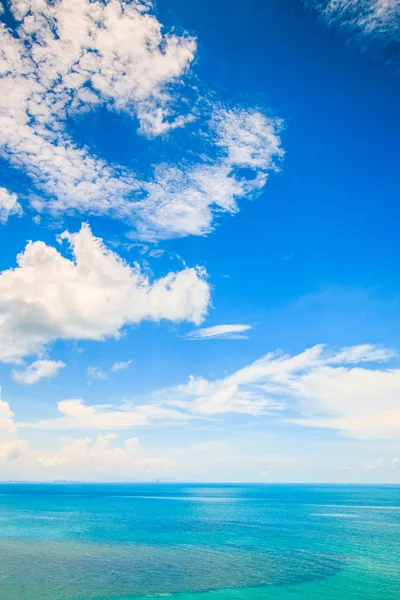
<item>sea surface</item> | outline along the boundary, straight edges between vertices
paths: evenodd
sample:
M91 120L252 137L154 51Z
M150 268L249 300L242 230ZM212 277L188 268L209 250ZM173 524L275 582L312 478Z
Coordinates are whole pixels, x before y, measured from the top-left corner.
M118 484L0 484L0 600L107 600L174 596L182 600L400 600L400 487L390 486L243 485Z

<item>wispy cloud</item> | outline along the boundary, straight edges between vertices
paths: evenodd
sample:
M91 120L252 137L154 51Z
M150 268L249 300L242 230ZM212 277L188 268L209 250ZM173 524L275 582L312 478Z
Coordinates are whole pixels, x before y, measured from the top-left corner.
M188 382L173 388L155 391L144 401L139 404L124 403L119 406L88 406L81 400L67 400L57 403L62 417L18 425L25 427L43 429L96 429L107 430L181 423L194 419L220 418L229 413L269 418L303 427L323 428L337 430L347 437L362 439L393 439L400 434L400 371L392 368L380 368L379 363L387 362L394 357L393 351L371 345L361 345L339 349L317 345L293 356L278 352L270 353L250 364L221 379L209 380L202 377L190 377Z
M361 345L337 350L318 345L292 357L278 352L268 354L249 365L221 379L210 381L201 377L191 377L188 383L166 391L165 396L168 404L198 415L214 415L232 412L254 415L274 415L281 420L302 426L337 430L350 437L359 438L383 439L396 437L400 431L400 370L378 368L377 364L393 358L393 351L369 345ZM370 362L369 367L363 365Z
M78 233L72 234L65 232L58 238L60 242L67 242L73 259L65 258L57 249L42 242L28 243L25 249L17 258L18 267L0 273L0 309L2 316L0 323L0 360L11 361L30 354L39 352L45 344L55 339L84 339L101 340L109 336L119 336L122 326L147 320L159 321L165 318L174 322L186 321L200 324L207 310L210 297L209 286L201 269L187 268L154 281L142 273L138 264L130 266L103 244L102 240L93 236L89 227L85 224Z
M233 339L245 339L248 337L242 334L252 329L252 325L238 324L223 324L205 328L200 328L188 333L186 337L193 340L218 338Z
M132 364L133 360L131 359L132 360L116 362L112 365L111 370L112 372L117 371L124 370L126 369Z
M367 38L378 40L380 44L386 45L394 41L400 41L400 4L397 0L306 0L306 4L318 9L325 20L330 24L337 24L340 26L356 32L360 32Z
M66 366L64 362L45 359L32 362L25 370L12 370L12 378L19 383L28 384L33 384L44 378L51 377L57 374L60 370Z
M96 429L106 431L113 431L153 425L163 426L169 424L186 422L191 418L189 414L161 404L151 403L132 406L126 403L119 406L113 405L104 405L92 406L86 405L82 399L72 399L59 402L57 406L61 416L54 419L46 419L30 423L18 423L18 427L48 430Z
M107 379L107 374L102 370L97 367L93 366L89 366L87 369L87 374L88 378L93 379L100 379L102 380Z

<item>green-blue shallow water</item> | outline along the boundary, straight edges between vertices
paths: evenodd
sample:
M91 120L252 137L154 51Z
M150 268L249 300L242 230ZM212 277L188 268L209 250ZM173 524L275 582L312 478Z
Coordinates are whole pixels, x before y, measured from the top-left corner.
M400 488L391 486L222 485L112 484L0 484L0 600L103 600L175 595L182 600L334 600L400 600Z

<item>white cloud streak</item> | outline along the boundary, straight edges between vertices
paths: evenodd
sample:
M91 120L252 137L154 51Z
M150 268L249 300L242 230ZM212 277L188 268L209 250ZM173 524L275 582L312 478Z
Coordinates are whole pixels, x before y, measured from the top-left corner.
M33 384L44 378L51 377L57 374L59 370L67 366L61 361L57 361L45 359L41 359L33 362L24 370L12 370L12 378L19 383L26 384Z
M127 369L132 363L133 361L131 358L130 360L117 362L112 365L111 370L113 372Z
M109 431L122 430L153 425L161 425L182 423L190 420L190 415L183 412L164 405L154 403L133 406L127 403L120 406L108 405L87 406L82 399L68 399L58 403L58 410L62 416L54 419L45 419L34 422L19 422L17 427L47 430L96 430Z
M399 41L400 37L400 4L397 0L312 0L306 3L317 8L321 13L324 19L330 24L336 24L362 33L367 37L373 39L378 39L381 44L385 45L393 41Z
M165 319L175 322L189 321L197 324L201 322L209 306L210 292L204 273L201 269L186 268L151 282L141 271L137 264L130 266L117 255L106 248L101 239L94 237L87 225L83 225L79 233L71 234L65 231L59 238L60 242L66 242L72 254L72 259L65 258L57 249L42 242L30 242L17 258L17 268L1 272L0 278L0 361L14 361L26 355L40 352L44 345L56 339L71 339L102 340L110 336L119 336L124 326L147 320L159 321Z
M242 334L252 329L252 325L238 324L224 324L210 327L196 329L188 333L186 337L193 340L206 339L212 339L216 338L221 339L245 339L248 337Z
M335 429L349 437L367 439L388 439L397 437L400 432L400 370L377 368L376 363L387 361L395 355L392 351L366 344L337 350L333 350L321 345L315 346L297 355L291 356L277 352L268 354L251 364L220 380L209 381L200 377L191 377L188 383L169 391L167 403L196 415L212 415L234 412L256 415L270 414L284 421L307 427ZM374 367L365 367L363 363L374 364Z

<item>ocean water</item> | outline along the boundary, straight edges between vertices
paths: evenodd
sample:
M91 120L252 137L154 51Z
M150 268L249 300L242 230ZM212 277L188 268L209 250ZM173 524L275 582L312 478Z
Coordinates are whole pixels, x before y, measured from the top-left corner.
M182 600L400 600L400 487L384 486L240 485L100 484L0 484L0 600L108 600L173 596Z

